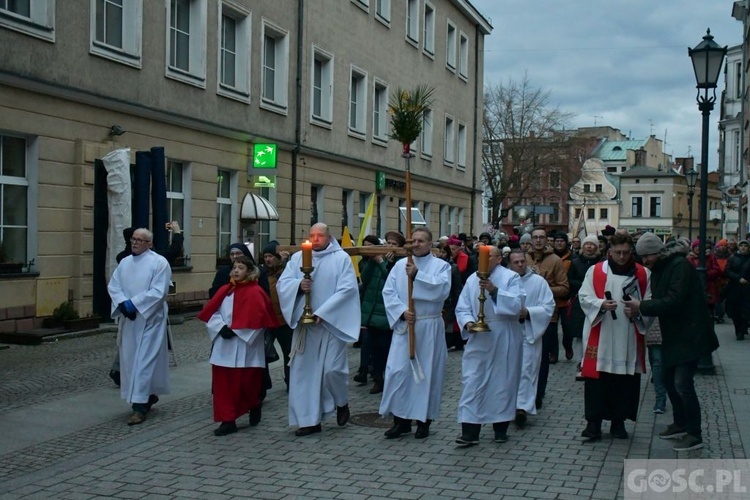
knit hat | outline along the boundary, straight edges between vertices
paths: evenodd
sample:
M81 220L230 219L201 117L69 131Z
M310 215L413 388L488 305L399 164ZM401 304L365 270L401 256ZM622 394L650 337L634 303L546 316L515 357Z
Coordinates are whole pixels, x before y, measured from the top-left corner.
M648 232L641 236L636 244L636 248L637 254L641 256L660 253L664 248L664 244L660 238L655 234L651 232Z
M454 237L450 237L447 243L450 246L460 246L462 245L462 241L459 239Z
M272 240L264 247L262 251L262 255L269 254L273 255L278 257L277 248L279 244L277 240Z
M720 239L716 244L716 246L726 246L728 245L728 241L725 239Z
M519 242L519 236L514 234L510 236L509 241L512 243L517 242L515 243Z
M554 238L555 240L560 239L564 240L567 245L569 241L567 233L561 232L557 232L556 234L555 232Z
M385 234L385 239L386 241L390 239L392 239L398 242L398 247L402 247L404 246L406 242L405 238L400 232L396 231L390 231Z
M698 239L696 239L692 241L691 245L691 249L698 247L700 244L700 240Z
M482 232L479 237L480 241L483 237L484 238L491 240L492 238L492 236L487 232Z
M598 240L599 242L597 235L594 234L590 234L585 237L582 242L582 245L587 243L591 243L598 247Z
M502 248L502 253L504 254L508 253L508 255L511 251L511 248L507 246L506 246Z
M531 243L531 241L532 239L530 234L528 233L524 233L520 238L519 243Z

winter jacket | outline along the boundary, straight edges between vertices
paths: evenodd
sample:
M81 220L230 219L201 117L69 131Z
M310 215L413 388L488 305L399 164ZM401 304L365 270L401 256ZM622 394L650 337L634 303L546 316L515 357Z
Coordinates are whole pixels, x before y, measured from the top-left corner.
M729 258L725 270L725 275L729 282L726 287L725 293L726 299L726 307L732 316L743 314L747 319L750 315L750 253L746 254L742 254L738 252ZM742 277L749 283L745 285L741 285L739 281Z
M601 261L600 253L596 253L593 257L587 258L582 254L571 260L570 266L567 273L571 297L569 310L562 314L568 314L571 319L570 325L573 338L582 338L582 332L585 321L585 315L582 310L578 297L578 293L584 281L587 270L592 266Z
M567 275L566 267L562 260L557 256L548 244L542 251L538 253L533 250L527 253L526 257L528 265L535 273L543 277L547 282L553 295L557 307L564 306L567 302L569 295L569 285ZM558 315L556 309L551 322L557 321Z
M390 326L387 318L386 311L382 295L382 291L387 277L389 273L389 262L384 259L381 263L377 263L374 259L368 259L361 271L362 288L361 297L361 326L366 327L383 330L390 330Z

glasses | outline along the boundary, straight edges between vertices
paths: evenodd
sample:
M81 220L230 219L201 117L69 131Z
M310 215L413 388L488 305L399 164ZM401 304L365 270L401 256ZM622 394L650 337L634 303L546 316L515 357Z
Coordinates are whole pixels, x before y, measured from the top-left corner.
M548 238L545 236L538 235L536 236L531 236L532 239L537 240L545 240Z
M152 240L148 240L137 238L131 238L130 241L133 244L139 244L148 243Z

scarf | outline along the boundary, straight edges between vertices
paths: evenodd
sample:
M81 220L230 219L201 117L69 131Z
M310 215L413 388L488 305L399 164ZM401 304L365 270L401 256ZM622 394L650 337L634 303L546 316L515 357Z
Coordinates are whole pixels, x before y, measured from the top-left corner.
M632 255L629 261L623 265L618 264L609 256L607 260L610 271L617 275L628 276L634 276L636 269L636 262Z
M259 329L268 327L272 328L280 325L271 305L270 299L263 289L258 285L257 281L243 280L236 282L232 279L229 284L222 286L197 316L201 321L208 322L215 312L219 310L223 301L227 296L235 294L233 306L231 329Z

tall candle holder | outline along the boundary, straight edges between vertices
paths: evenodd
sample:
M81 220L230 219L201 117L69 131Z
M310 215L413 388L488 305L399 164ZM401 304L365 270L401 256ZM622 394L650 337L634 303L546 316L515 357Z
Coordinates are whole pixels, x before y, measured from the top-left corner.
M312 324L316 322L315 316L313 315L311 306L310 301L310 291L304 292L305 296L305 305L303 310L303 314L300 321L303 324ZM304 275L304 279L310 279L314 268L312 265L307 267L303 266L300 269Z
M484 303L486 299L485 293L485 289L481 288L478 300L479 300L479 309L478 313L477 322L468 330L474 333L489 332L491 327L484 321ZM481 272L477 271L477 276L480 280L484 280L488 278L489 274L488 272Z

